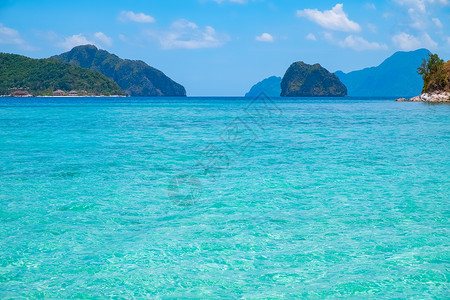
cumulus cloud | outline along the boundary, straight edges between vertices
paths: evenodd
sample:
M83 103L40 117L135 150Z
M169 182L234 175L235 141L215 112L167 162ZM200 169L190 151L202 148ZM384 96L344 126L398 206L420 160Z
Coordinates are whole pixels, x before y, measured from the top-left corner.
M58 42L58 46L66 50L69 50L76 46L89 44L93 44L95 43L87 39L84 35L80 34L76 34L68 37L65 37L63 41L59 43Z
M339 41L339 45L344 48L350 48L357 51L372 50L385 50L387 49L387 45L374 42L370 42L361 37L357 36L349 35L343 41Z
M397 4L408 7L409 13L413 13L417 12L424 13L427 11L427 6L429 5L433 5L433 4L446 6L450 5L450 1L448 0L394 0Z
M393 36L392 39L393 42L399 49L407 51L415 50L419 48L435 49L438 45L426 32L419 37L403 32Z
M7 27L0 23L0 44L6 44L15 45L24 50L33 50L33 48L27 44L25 40L22 39L18 31L14 29L10 28Z
M312 33L309 33L306 37L307 40L315 41L317 40L316 36Z
M128 22L128 21L140 23L151 23L155 22L155 20L152 16L144 14L145 13L136 13L132 11L121 11L118 17L118 20L122 22Z
M437 18L432 18L433 23L437 26L437 27L442 29L443 27L443 25L441 21Z
M98 32L94 34L94 38L102 44L107 46L111 46L113 41L111 37L109 37L105 34L102 32Z
M430 26L432 24L441 29L444 26L438 18L431 18L430 15L431 11L439 8L443 9L442 6L450 6L450 0L394 0L395 3L404 8L409 18L407 25L414 32L416 32L416 36L420 36L420 38L405 34L398 34L395 39L399 45L405 45L417 43L415 39L422 43L426 40ZM431 39L427 40L433 45L435 44Z
M426 2L428 1L422 0L395 0L393 1L400 5L409 7L409 12L412 13L416 11L422 12L426 12Z
M19 37L21 36L20 35L18 31L14 29L6 27L2 24L0 22L0 43L3 44L13 44L20 45L25 43L25 41Z
M361 30L361 28L359 24L349 19L347 15L343 9L343 4L337 4L330 10L320 11L316 9L306 9L297 11L297 17L304 17L312 21L325 28L338 31L351 32L357 32Z
M194 23L183 19L173 22L168 32L154 34L156 33L149 32L150 36L155 36L159 39L160 44L163 49L173 49L178 48L191 49L208 48L219 47L225 42L226 38L218 34L213 27L207 26L202 29Z
M265 42L274 42L274 38L271 34L267 33L264 33L259 36L256 36L256 41Z
M442 6L446 6L450 5L450 0L394 0L397 4L406 8L410 18L411 22L410 26L415 29L423 30L426 26L426 21L428 18L427 14L428 10L428 6L435 5ZM432 20L438 27L441 25L440 20L433 18Z
M336 39L333 34L329 32L325 32L323 35L325 40L332 44L337 45L343 48L349 48L357 51L374 50L384 50L388 49L387 44L382 44L375 42L370 42L359 36L351 35L347 36L344 40Z

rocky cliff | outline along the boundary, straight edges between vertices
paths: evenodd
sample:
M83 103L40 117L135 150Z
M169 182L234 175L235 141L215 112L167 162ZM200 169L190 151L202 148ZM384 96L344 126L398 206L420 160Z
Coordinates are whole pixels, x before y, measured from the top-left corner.
M302 62L296 62L289 67L284 76L281 83L281 97L342 97L347 95L347 89L337 76L331 73L319 64L309 65Z
M168 77L162 72L148 65L142 61L138 61L123 59L104 50L100 50L92 45L74 47L71 51L50 58L53 59L67 62L73 65L91 69L99 72L112 79L130 96L154 97L171 96L186 96L185 88Z

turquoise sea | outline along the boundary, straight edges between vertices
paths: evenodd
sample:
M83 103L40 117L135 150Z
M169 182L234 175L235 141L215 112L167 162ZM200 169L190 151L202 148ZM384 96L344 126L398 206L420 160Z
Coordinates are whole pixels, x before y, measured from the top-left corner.
M140 98L0 98L0 299L46 298L70 299L186 298L301 299L448 299L450 274L450 105L395 102L391 99L269 99L262 97L257 99L229 98L144 99Z

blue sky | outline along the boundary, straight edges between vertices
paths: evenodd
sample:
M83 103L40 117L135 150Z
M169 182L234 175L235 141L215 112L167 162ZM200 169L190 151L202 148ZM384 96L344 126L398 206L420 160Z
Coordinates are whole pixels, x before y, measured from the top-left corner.
M445 60L450 59L450 0L418 0L352 1L252 0L194 0L96 1L79 0L75 1L49 0L0 0L0 52L16 53L35 58L43 58L66 51L76 45L90 43L125 58L142 60L164 72L173 79L186 87L189 96L242 96L256 82L273 75L282 76L292 62L301 60L307 63L319 63L332 72L339 70L346 72L377 65L396 51L406 51L425 48L440 55Z

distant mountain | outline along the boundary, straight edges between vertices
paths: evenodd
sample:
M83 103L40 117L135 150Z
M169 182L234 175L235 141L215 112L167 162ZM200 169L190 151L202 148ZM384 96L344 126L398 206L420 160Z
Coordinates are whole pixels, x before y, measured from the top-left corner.
M85 92L89 94L104 95L124 95L123 91L114 81L99 73L91 70L78 67L62 62L49 59L33 59L20 55L0 53L0 94L7 95L16 90L25 90L34 95L52 95L55 90Z
M377 67L366 68L362 70L345 73L339 71L335 73L339 78L347 87L349 96L383 96L406 97L420 94L423 86L422 77L417 73L417 69L421 64L423 59L427 59L430 52L426 49L419 49L419 50L408 52L397 52L387 59Z
M331 73L319 64L309 65L302 62L295 62L289 67L284 76L281 83L281 97L342 97L347 95L347 90L344 84L343 85L337 76Z
M264 92L267 96L272 97L279 97L281 93L281 82L282 78L280 77L272 76L261 81L254 85L250 90L245 96L246 97L255 97L259 95L260 93Z
M70 64L87 68L100 72L113 80L130 96L141 96L145 97L160 96L186 96L185 88L181 85L173 81L162 72L148 65L142 61L138 61L123 59L104 50L100 50L92 45L74 47L71 51L50 58L53 59L70 63Z

